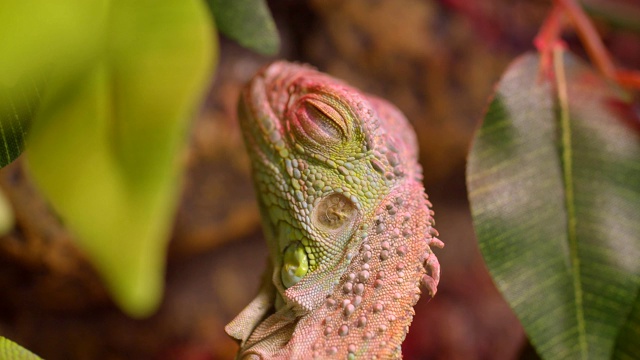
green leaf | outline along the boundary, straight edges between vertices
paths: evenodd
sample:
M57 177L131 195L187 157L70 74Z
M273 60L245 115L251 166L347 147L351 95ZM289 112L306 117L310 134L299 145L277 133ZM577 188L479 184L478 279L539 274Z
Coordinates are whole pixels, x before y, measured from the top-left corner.
M23 151L25 138L31 118L37 109L43 89L43 80L54 65L61 71L73 69L87 62L91 56L97 52L96 45L97 29L95 25L96 15L101 8L101 1L83 0L62 0L53 2L45 0L32 0L28 1L0 1L0 69L0 167L5 166L12 161Z
M33 97L29 92L24 92L21 86L4 87L0 85L0 167L6 166L18 157L22 152L24 148L24 143L29 126L31 118L37 107L38 99Z
M75 232L78 241L101 273L118 303L132 316L145 316L157 307L162 292L165 250L179 193L182 169L181 156L186 140L186 131L210 77L216 49L212 35L214 30L204 5L199 0L148 0L136 1L120 0L98 3L92 26L101 30L93 41L100 45L89 61L70 69L57 68L48 83L47 91L32 125L27 143L28 168L36 183L69 228Z
M266 4L265 0L207 0L212 12L220 32L237 41L243 46L260 53L268 55L272 55L277 53L280 46L280 42L277 29Z
M21 90L29 92L35 91L32 85L31 80L50 70L52 65L71 69L86 61L94 54L101 43L95 41L101 29L96 24L100 19L98 15L104 13L105 0L60 0L56 1L38 0L28 1L0 1L0 63L0 88Z
M12 341L1 336L0 337L0 360L40 360L41 358L24 348Z
M624 114L627 96L568 53L563 61L558 51L555 66L556 82L539 76L539 58L529 54L515 61L503 76L472 146L467 169L467 181L475 229L484 259L497 286L516 313L538 353L545 359L600 359L629 356L638 350L640 270L640 136Z

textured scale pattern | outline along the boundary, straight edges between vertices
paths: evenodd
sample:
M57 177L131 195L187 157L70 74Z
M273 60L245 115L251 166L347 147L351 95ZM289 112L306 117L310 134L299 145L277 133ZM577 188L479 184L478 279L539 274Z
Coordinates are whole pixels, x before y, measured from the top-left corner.
M432 256L428 246L434 237L429 237L430 225L421 220L429 216L425 198L414 195L422 188L408 187L393 192L379 205L371 222L363 224L361 249L352 261L337 287L339 291L329 296L324 305L298 323L299 332L294 332L290 346L303 351L292 352L293 358L304 358L305 349L312 348L314 357L323 359L335 354L348 354L348 358L374 358L377 353L399 356L401 344L414 314L413 307L422 293L418 286L427 267L430 274L436 274L436 283L439 269L429 264L427 260ZM315 333L316 337L306 335L304 329L315 325L321 324L324 331ZM435 292L434 286L430 291Z
M6 338L0 336L0 360L41 360L41 358L17 344Z
M443 246L434 227L433 211L422 186L421 169L417 162L417 147L415 134L402 114L386 101L362 93L337 80L306 66L277 61L258 73L241 95L239 115L251 161L271 261L258 296L225 328L229 334L240 341L239 359L373 358L401 358L401 346L414 314L413 307L421 295L420 283L430 296L435 295L440 273L439 264L429 246Z

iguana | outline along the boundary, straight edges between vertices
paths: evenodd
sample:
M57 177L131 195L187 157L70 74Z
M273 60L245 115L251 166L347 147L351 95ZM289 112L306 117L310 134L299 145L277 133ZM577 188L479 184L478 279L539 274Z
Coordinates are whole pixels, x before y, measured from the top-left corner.
M0 336L0 360L42 360L42 359L28 350L19 345L12 341L4 337Z
M402 358L401 347L414 314L413 308L421 293L419 286L422 282L431 296L435 294L440 274L439 263L429 246L443 247L434 226L433 212L422 185L422 171L417 161L417 144L414 131L399 110L384 100L365 94L308 66L279 61L262 69L244 89L240 97L238 115L251 163L269 254L269 263L258 295L226 328L227 333L240 342L239 359L309 359Z

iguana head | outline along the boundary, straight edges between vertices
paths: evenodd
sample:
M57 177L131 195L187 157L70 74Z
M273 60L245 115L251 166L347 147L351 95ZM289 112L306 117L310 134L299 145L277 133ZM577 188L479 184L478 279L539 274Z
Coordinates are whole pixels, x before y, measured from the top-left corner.
M372 101L343 83L306 66L277 62L268 67L255 77L242 95L239 108L241 122L251 155L255 181L264 215L268 220L270 246L274 263L284 289L291 287L313 272L325 272L335 268L345 255L347 244L361 223L362 218L367 216L399 179L407 175L416 177L419 172L415 161L416 145L411 131L403 131L406 123L381 124L389 119L379 115L380 100Z
M414 252L417 281L424 272L422 261L429 257L428 242L423 241L429 234L431 218L420 182L421 170L417 162L417 147L414 133L400 112L383 100L363 94L344 83L304 65L276 62L265 68L252 80L242 93L239 106L239 116L251 162L273 269L272 282L277 291L275 310L290 309L298 320L311 321L309 314L333 301L342 301L344 296L356 296L345 309L345 316L356 312L355 303L363 303L366 283L371 289L384 282L373 266L392 257L403 257L408 252ZM416 229L428 233L415 235L407 229L414 223L425 223ZM400 269L406 260L386 261ZM413 304L416 284L412 284L409 303ZM421 239L421 244L407 245L415 237ZM325 320L325 325L330 331L343 332L332 328Z

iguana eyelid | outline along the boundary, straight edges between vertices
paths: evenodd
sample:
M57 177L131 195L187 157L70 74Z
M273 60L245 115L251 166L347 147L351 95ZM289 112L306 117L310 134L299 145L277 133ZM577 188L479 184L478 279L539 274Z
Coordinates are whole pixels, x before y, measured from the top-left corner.
M349 138L351 133L348 121L341 113L337 104L332 104L331 99L324 98L320 95L314 94L309 94L297 100L293 110L294 117L291 117L294 133L303 141L310 140L320 145L326 145L339 143Z
M349 127L346 120L335 107L334 104L330 104L323 100L310 97L304 100L308 103L313 106L324 115L340 128L344 136L348 137L350 134Z

